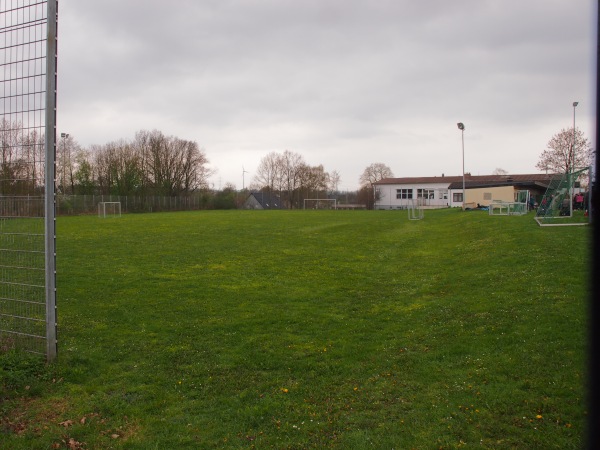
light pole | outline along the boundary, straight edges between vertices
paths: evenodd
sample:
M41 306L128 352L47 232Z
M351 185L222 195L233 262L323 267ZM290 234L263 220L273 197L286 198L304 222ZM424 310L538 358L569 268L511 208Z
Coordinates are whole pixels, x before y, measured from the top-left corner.
M464 133L465 127L463 123L459 122L458 124L457 122L458 129L461 130L462 144L462 206L463 212L465 209L465 179L464 158Z
M574 188L574 184L575 180L573 179L573 175L575 171L575 115L576 107L578 106L578 102L574 101L572 105L573 107L573 124L572 141L572 145L570 167L571 172L570 179L570 183L571 187L570 192L570 197L569 201L570 205L570 216L573 217L573 204Z
M573 102L573 123L572 144L572 159L571 171L572 173L575 169L575 115L576 107L578 106L578 102Z
M66 194L65 188L66 168L66 140L69 136L69 134L65 133L61 133L61 137L63 141L63 151L62 158L63 162L62 181L62 195Z

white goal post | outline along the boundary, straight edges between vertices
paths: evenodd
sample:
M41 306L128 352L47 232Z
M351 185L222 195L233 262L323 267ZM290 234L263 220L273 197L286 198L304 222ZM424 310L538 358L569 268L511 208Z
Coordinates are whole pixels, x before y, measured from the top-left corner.
M98 218L117 217L121 217L121 202L98 202Z
M409 220L420 220L424 218L424 210L425 198L418 198L408 202L408 216Z
M337 199L304 199L304 209L337 209Z

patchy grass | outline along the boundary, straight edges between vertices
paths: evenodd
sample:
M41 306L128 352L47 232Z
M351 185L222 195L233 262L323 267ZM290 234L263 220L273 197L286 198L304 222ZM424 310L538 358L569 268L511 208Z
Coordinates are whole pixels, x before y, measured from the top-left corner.
M58 220L59 362L33 374L34 396L21 388L12 391L4 377L0 447L13 448L456 448L468 445L484 448L582 448L585 418L585 326L589 232L587 227L540 228L530 216L497 217L478 212L427 211L423 221L409 221L404 211L225 211L131 215L105 221L92 217L65 217ZM2 360L3 373L15 371Z

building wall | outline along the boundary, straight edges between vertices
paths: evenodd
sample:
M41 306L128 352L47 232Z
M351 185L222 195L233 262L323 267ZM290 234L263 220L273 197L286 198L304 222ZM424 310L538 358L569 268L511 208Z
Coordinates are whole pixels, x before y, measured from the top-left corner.
M448 183L425 183L427 184L387 185L383 185L377 186L378 193L378 197L375 204L375 209L405 209L412 205L413 201L422 200L424 208L441 208L448 207L450 202L449 197Z
M478 203L483 206L489 206L491 203L499 201L508 202L515 202L515 190L513 186L502 186L500 187L491 187L468 189L466 191L466 203L476 206Z
M462 207L462 188L449 190L447 183L427 183L425 184L408 184L386 185L377 186L378 196L375 205L375 209L405 209L412 205L414 201L422 198L423 206L427 208ZM474 188L466 188L465 193L465 206L474 208L478 203L482 206L488 206L494 202L515 202L516 188L512 186L505 186Z

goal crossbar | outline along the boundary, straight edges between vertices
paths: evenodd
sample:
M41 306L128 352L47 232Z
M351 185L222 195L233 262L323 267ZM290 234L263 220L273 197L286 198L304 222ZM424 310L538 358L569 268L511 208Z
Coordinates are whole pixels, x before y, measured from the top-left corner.
M98 202L98 218L115 217L121 217L121 202Z

